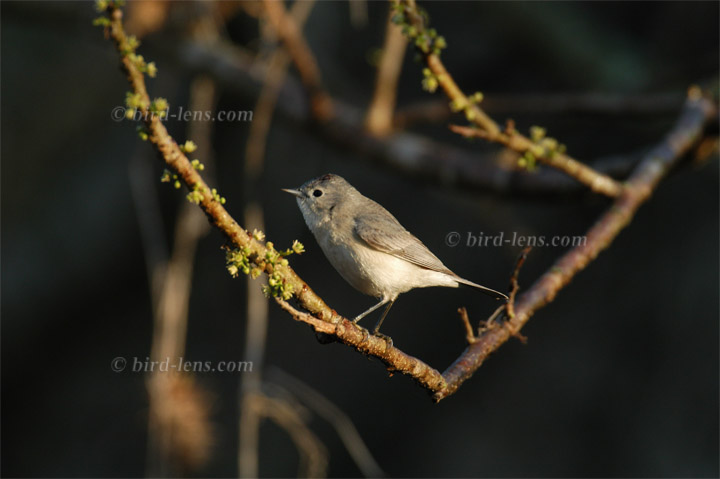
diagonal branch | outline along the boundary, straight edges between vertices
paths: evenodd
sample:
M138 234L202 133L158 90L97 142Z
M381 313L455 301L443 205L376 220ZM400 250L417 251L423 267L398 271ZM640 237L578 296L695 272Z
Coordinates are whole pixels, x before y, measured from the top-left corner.
M108 9L110 19L109 34L121 55L121 67L126 74L133 92L141 98L138 110L148 132L148 139L156 148L162 160L181 180L190 190L197 193L197 203L213 225L223 232L230 241L239 248L247 248L249 259L257 264L264 264L262 260L269 251L267 247L256 240L231 217L220 201L213 196L211 188L205 182L175 141L168 133L160 118L150 110L150 98L147 92L143 74L132 55L132 50L122 24L122 11L111 5ZM271 274L274 270L278 270L286 283L293 291L304 307L326 321L332 321L338 317L289 266L265 264L265 273Z
M405 33L413 39L429 70L427 74L432 80L434 85L439 85L451 101L451 108L456 111L464 111L466 118L479 130L473 135L493 142L497 142L522 153L530 152L537 160L564 172L589 187L592 191L612 197L618 197L622 192L622 185L610 177L596 171L559 151L544 151L537 142L531 140L513 129L501 130L497 123L478 106L480 99L468 97L459 87L445 67L440 57L440 51L446 43L432 30L427 27L426 17L418 8L414 0L394 0L396 10L401 13L397 21L406 25Z
M648 153L633 173L622 193L587 233L587 243L569 250L521 296L514 306L514 317L506 319L501 328L492 329L479 336L443 374L448 386L433 395L436 402L455 392L459 386L477 370L488 356L522 328L534 313L553 300L561 289L569 283L573 277L595 259L600 252L607 248L624 227L628 225L637 210L649 197L659 182L701 136L705 124L717 114L716 105L702 96L698 87L691 87L682 113L676 125L666 138Z
M457 125L449 125L450 130L467 138L479 138L498 143L512 150L522 154L527 153L532 153L536 159L569 175L588 187L593 191L613 197L620 195L622 191L622 187L617 181L606 175L563 153L557 152L545 153L544 148L518 132L513 127L501 132L491 133L477 128Z
M440 391L446 389L447 385L443 377L439 372L422 361L401 351L386 340L370 334L366 329L358 327L355 323L345 318L333 324L322 321L307 313L299 311L283 300L276 298L277 303L296 320L310 324L316 332L323 333L344 344L352 347L360 353L378 358L387 366L389 373L398 372L411 376L417 383L431 391Z

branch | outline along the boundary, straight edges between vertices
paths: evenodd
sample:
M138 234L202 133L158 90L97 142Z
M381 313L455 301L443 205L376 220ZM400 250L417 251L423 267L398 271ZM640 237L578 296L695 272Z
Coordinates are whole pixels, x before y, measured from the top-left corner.
M275 271L279 272L287 286L293 291L304 308L312 312L325 321L333 321L338 317L289 266L266 264L263 260L270 249L254 238L234 220L212 193L212 191L192 165L190 161L167 131L159 116L151 110L151 103L145 84L143 73L140 69L137 58L122 25L122 11L112 5L107 8L110 20L109 33L121 57L121 67L126 74L134 94L139 96L138 109L148 133L148 139L156 148L161 159L195 195L198 204L213 225L223 232L230 242L239 248L246 248L248 252L248 259L258 265L264 264L264 271L270 275Z
M546 114L572 114L581 113L597 115L659 115L674 114L684 101L684 95L680 92L650 93L637 93L630 95L588 92L584 93L567 93L519 94L495 94L490 98L484 99L482 103L486 112L498 114L514 113L521 111L526 114L531 113ZM396 129L402 130L417 124L446 122L450 117L452 112L446 100L431 99L399 107L395 114L394 125Z
M388 341L372 335L365 329L358 326L350 320L343 318L338 322L333 324L322 321L307 313L299 311L282 299L276 298L277 303L296 320L311 325L316 332L327 334L341 343L352 347L357 351L363 354L376 357L384 363L390 373L398 372L409 375L420 385L431 391L439 391L446 388L446 384L442 375L435 369L418 359L405 353L391 345Z
M705 124L717 114L716 106L709 100L703 97L698 87L692 87L677 124L664 140L649 152L631 176L621 194L588 232L586 244L573 248L555 262L515 304L514 316L507 319L500 328L491 329L481 334L443 374L448 386L433 395L436 402L453 393L485 360L493 352L512 336L517 334L534 313L553 300L561 289L579 272L595 259L600 252L608 247L623 228L628 225L640 205L648 199L659 182L701 136Z
M507 314L509 318L515 318L515 300L517 293L519 290L518 278L520 269L526 260L529 253L532 247L528 246L522 250L516 262L516 265L510 280L510 292L508 301L506 307Z
M531 153L534 157L542 162L563 172L589 187L592 191L612 197L616 197L621 193L622 187L617 181L570 157L560 152L552 152L546 155L542 146L517 132L512 126L508 128L503 132L491 133L477 128L454 125L449 125L450 130L467 138L479 138L502 144L512 150L522 154Z
M375 91L365 119L365 129L371 134L378 137L385 136L391 133L393 129L393 119L397 94L397 86L407 45L407 40L398 26L388 20L385 35L385 43L382 50L382 54L376 78Z
M282 0L265 0L264 5L268 20L278 36L283 42L299 73L303 83L310 96L313 114L318 121L323 122L329 121L333 115L333 107L331 98L322 88L321 75L317 63L295 20L289 15Z
M395 6L399 16L395 21L406 24L405 33L413 39L429 70L425 75L431 83L426 83L426 89L433 91L439 85L451 101L451 108L456 111L464 111L466 118L479 129L474 136L502 144L518 152L532 154L535 159L562 171L587 186L593 191L612 197L621 195L622 187L617 181L596 171L559 151L549 148L543 148L539 143L524 136L513 129L501 130L497 123L477 105L483 96L477 92L471 99L460 89L440 59L440 51L445 45L445 41L432 30L427 28L426 19L416 5L415 0L396 1Z

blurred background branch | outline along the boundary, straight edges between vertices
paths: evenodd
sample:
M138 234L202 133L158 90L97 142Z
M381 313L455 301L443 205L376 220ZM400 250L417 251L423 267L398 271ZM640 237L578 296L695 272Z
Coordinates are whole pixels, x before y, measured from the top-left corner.
M376 78L374 94L365 118L365 128L370 134L380 137L389 135L393 130L393 124L399 78L403 63L403 59L408 43L399 27L388 20L385 35L385 41L382 50Z
M554 169L542 169L529 174L516 166L518 156L495 152L472 153L463 148L406 130L407 125L421 121L432 123L446 121L451 112L446 103L433 101L398 109L394 134L381 138L364 134L363 115L359 108L336 98L332 100L334 107L333 122L321 126L317 132L325 139L358 152L367 160L371 159L398 172L428 181L467 189L471 191L486 190L510 194L516 193L549 194L577 193L583 189L582 185ZM173 53L181 64L191 70L205 71L223 85L226 90L244 94L260 91L267 66L265 62L253 62L248 55L233 46L221 44L211 48L185 41ZM571 112L576 110L624 113L619 105L627 104L628 114L646 110L650 113L678 111L682 104L682 93L623 97L599 94L556 95L542 100L537 96L528 98L530 112L544 111ZM313 122L313 116L306 107L301 85L293 78L286 78L279 91L277 113L304 126ZM628 151L598 157L591 163L594 169L604 175L624 178L640 158L642 151ZM526 104L526 98L506 95L496 100L492 98L483 100L483 104L498 106L487 110L502 112ZM609 104L604 109L599 106L605 98Z

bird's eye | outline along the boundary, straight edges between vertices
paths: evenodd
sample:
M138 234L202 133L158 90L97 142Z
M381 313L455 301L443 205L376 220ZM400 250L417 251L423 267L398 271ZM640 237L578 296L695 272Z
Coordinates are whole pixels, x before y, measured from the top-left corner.
M319 197L322 196L323 192L321 190L317 189L316 188L313 192L313 196L315 197Z

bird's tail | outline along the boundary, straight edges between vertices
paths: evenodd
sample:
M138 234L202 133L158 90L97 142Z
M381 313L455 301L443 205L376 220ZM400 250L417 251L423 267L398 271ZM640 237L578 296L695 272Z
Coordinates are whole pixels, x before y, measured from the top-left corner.
M501 299L508 300L508 296L502 293L486 287L475 283L455 275L454 279L459 283L469 286L473 287L488 295L493 297L496 299Z

